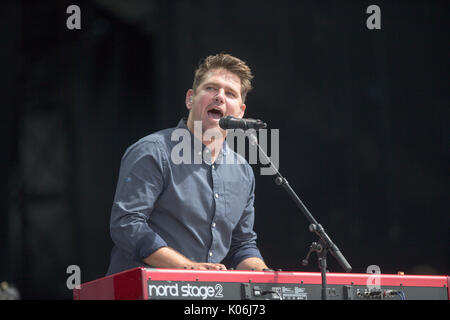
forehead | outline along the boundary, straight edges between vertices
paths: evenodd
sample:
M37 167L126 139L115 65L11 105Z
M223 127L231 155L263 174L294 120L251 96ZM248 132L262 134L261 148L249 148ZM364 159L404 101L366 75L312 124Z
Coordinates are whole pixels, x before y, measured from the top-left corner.
M210 83L214 83L219 84L224 86L228 86L238 91L240 91L241 87L241 81L239 77L235 74L225 69L221 68L219 69L215 69L208 71L205 75L204 79L200 85L202 85Z

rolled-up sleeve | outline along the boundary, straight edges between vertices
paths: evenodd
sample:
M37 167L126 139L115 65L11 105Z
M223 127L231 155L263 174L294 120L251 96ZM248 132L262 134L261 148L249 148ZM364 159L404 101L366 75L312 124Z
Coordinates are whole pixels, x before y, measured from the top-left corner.
M249 166L248 174L251 180L249 193L247 203L240 220L233 231L232 236L231 246L229 251L223 262L231 268L235 268L244 260L251 257L257 257L263 260L262 256L257 246L256 242L257 236L254 230L254 225L255 211L254 207L255 193L255 180L253 172Z
M128 148L123 157L121 163L118 182L111 212L110 227L110 234L113 241L116 245L139 261L147 257L159 248L167 245L165 241L156 233L152 230L147 222L153 210L155 202L162 191L164 187L164 167L167 165L164 151L160 147L158 141L141 141Z

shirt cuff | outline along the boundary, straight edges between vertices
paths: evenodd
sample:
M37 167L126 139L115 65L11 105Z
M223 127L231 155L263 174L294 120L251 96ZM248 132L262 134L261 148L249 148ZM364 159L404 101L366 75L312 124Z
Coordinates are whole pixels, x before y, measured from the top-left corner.
M142 237L136 244L136 250L135 254L137 259L141 261L149 256L153 253L158 249L162 247L166 247L168 245L167 244L157 233L153 232L154 233L149 233Z
M244 260L248 258L255 257L259 258L263 260L262 256L260 252L257 248L247 248L245 249L237 252L233 255L229 261L230 267L236 269L239 264Z

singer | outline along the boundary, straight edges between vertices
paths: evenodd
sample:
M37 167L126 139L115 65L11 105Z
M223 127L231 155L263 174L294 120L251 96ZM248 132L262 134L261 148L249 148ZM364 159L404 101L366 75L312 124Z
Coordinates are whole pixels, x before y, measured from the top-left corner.
M116 191L111 211L110 234L114 244L107 276L136 266L167 268L177 268L225 270L229 268L248 270L263 270L268 268L256 244L257 235L253 229L255 215L254 202L255 178L251 167L243 158L238 161L216 161L227 157L240 158L226 143L226 130L219 127L219 120L226 116L242 118L246 108L245 101L247 93L252 89L251 82L253 76L249 67L241 60L226 53L205 57L195 72L192 88L187 90L185 103L189 113L187 118L181 119L176 127L163 130L144 137L129 147L122 158ZM171 152L176 142L171 140L171 132L180 129L186 129L192 137L192 152L195 144L200 145L203 154L210 154L206 159L203 155L201 163L195 162L177 164L172 161ZM201 130L194 130L194 124L201 122Z

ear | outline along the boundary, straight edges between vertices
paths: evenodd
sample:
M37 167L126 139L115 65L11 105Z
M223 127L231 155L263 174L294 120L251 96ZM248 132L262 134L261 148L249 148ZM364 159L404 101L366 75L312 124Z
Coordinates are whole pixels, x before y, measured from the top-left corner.
M186 94L185 103L188 110L191 110L193 102L192 103L194 93L193 89L189 89Z
M243 118L245 112L246 106L247 105L243 104L242 105L239 112L238 116L239 118Z

